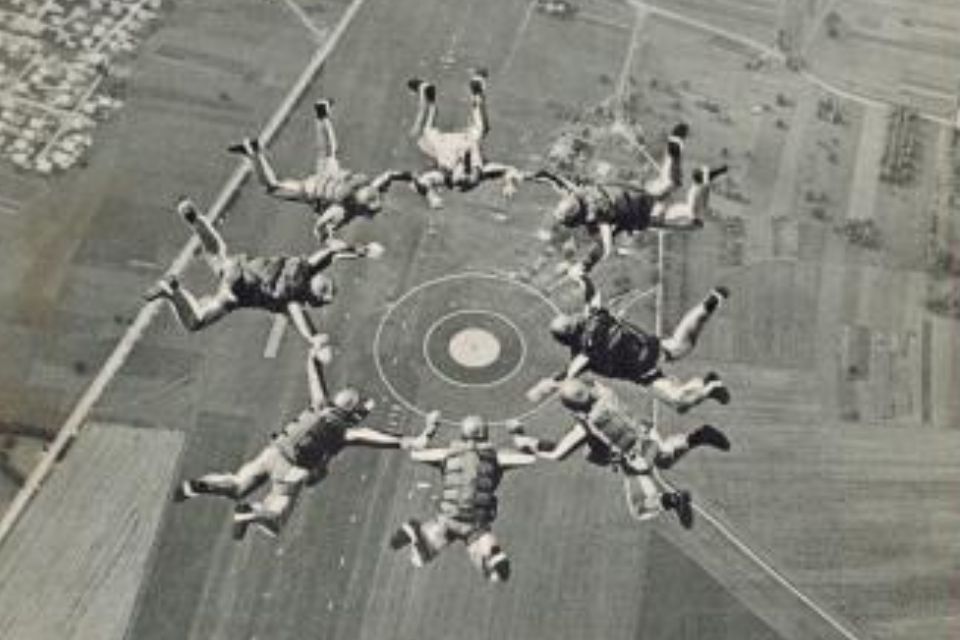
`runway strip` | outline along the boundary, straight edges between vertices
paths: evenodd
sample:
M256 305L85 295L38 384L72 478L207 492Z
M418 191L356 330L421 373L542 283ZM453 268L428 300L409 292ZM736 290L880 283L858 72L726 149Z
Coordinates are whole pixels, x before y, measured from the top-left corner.
M130 355L154 320L165 303L161 299L143 305L136 317L83 394L62 426L45 454L29 476L0 521L0 545L4 542L20 517L53 469L57 460L63 456L80 432L91 410ZM353 0L323 46L315 54L260 133L259 139L265 147L273 140L363 5L366 0ZM251 172L250 160L243 160L227 180L205 216L213 222L223 215ZM179 274L188 266L199 246L199 241L193 235L176 257L167 271L168 276Z

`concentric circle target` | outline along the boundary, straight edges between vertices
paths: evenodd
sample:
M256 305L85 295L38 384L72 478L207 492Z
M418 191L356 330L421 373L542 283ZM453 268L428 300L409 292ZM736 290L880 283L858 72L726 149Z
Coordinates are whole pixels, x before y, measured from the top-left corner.
M534 287L498 275L471 272L450 275L424 282L412 288L391 305L380 321L374 343L374 356L378 371L385 385L400 404L420 414L439 409L446 420L456 420L470 414L479 414L494 422L521 417L537 409L525 398L525 391L543 377L563 366L564 354L553 344L547 329L549 322L560 310Z

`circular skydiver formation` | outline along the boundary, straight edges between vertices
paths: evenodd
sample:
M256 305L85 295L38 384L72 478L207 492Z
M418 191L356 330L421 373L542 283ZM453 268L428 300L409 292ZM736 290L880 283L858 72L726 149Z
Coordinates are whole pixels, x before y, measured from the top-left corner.
M716 371L682 380L662 370L691 352L706 324L731 294L718 285L684 315L670 335L656 335L624 319L625 311L607 303L589 275L594 266L613 253L617 236L653 229L694 230L702 226L711 185L727 168L696 168L685 198L673 198L683 181L682 153L690 128L682 123L672 128L657 176L645 183L582 181L542 168L526 170L486 160L481 146L489 129L486 101L487 73L478 70L469 80L470 109L468 124L462 131L446 132L436 129L437 91L434 84L418 78L407 82L419 105L411 135L432 165L425 172L386 170L373 178L340 166L331 100L320 100L314 105L318 151L314 174L298 179L278 178L259 141L248 137L228 150L248 158L260 183L272 197L306 204L317 214L313 230L320 247L308 256L252 256L229 252L225 240L189 199L181 200L176 211L199 240L203 256L218 282L214 293L197 298L174 277L165 277L146 293L147 300L167 300L185 329L197 332L236 309L248 308L286 315L309 344L306 366L310 401L297 417L283 426L256 456L231 473L212 473L183 481L173 496L178 503L207 493L234 501L233 534L240 540L252 525L273 536L279 535L302 490L321 481L335 455L348 446L405 449L413 461L433 466L441 475L442 490L435 514L425 520L408 519L389 537L390 548L409 548L412 564L420 568L453 542L463 542L471 562L488 581L503 582L510 577L510 561L491 530L498 513L497 489L505 472L544 460L562 460L586 444L588 461L621 472L641 489L636 511L641 520L669 510L685 528L693 525L690 493L669 486L659 475L691 450L702 446L727 451L731 446L723 432L710 424L664 437L651 422L632 415L602 378L631 381L681 414L708 400L727 405L731 394ZM497 280L493 274L459 274L420 284L393 305L379 327L373 355L382 379L402 404L425 417L424 429L414 437L363 425L375 403L352 386L330 393L323 372L333 359L328 335L317 331L307 310L332 304L337 287L327 272L338 259L378 258L385 250L380 244L352 245L336 237L336 232L355 219L374 217L393 183L405 182L434 209L442 207L441 191L468 191L494 178L503 181L503 196L512 197L521 183L547 183L561 195L541 236L546 241L562 227L583 229L592 244L582 259L560 265L560 270L584 292L582 312L567 315L535 288L512 282L528 314L541 310L539 343L526 338L509 317L484 303L447 313L425 326L421 360L405 358L402 366L425 366L466 397L534 383L512 401L504 395L503 416L457 415L459 433L445 446L430 445L442 422L436 407L418 407L391 383L383 352L405 347L408 331L390 332L391 314L403 314L403 301L429 288L450 282L462 294L458 279ZM520 420L555 395L575 422L556 443L526 434ZM569 350L568 364L551 376L525 372L528 349L549 350L554 342ZM490 439L490 424L504 424L512 438L511 447L496 446Z

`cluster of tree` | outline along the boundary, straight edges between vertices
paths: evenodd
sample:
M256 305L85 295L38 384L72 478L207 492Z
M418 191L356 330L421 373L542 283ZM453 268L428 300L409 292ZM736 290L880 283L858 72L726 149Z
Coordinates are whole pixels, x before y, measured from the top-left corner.
M915 179L921 163L922 153L922 144L919 133L919 120L915 111L906 107L898 107L892 112L888 122L886 143L881 163L880 179L888 183L902 186L910 183Z

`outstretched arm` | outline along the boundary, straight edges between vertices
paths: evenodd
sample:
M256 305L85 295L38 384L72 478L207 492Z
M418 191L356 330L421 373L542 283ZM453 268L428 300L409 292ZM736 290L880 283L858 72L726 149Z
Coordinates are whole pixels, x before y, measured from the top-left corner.
M559 385L565 380L575 378L588 368L590 363L589 357L585 354L579 353L574 356L566 367L558 371L551 377L544 378L526 392L527 399L532 402L538 403L544 400L558 389Z
M348 443L381 448L399 448L415 452L425 450L430 440L435 434L439 426L439 412L433 412L427 416L424 428L417 436L412 437L385 430L366 427L354 427L347 430L344 437Z
M574 378L581 374L590 365L589 357L585 354L576 354L569 364L565 372L565 378L568 379Z
M516 192L519 184L524 180L524 173L518 169L512 166L493 162L489 162L484 164L481 171L481 175L483 180L503 178L503 195L508 198L513 196Z
M427 448L428 440L435 434L439 427L440 415L439 411L432 411L426 416L424 429L418 436L408 443L410 445L404 447L410 450L411 459L417 462L434 465L439 465L449 456L450 451L447 447L436 448Z
M384 253L384 247L375 241L364 245L352 245L338 238L329 238L323 246L307 258L309 265L318 271L325 268L337 260L366 257L377 259Z
M451 454L451 450L446 447L435 447L433 448L427 448L411 450L410 456L413 461L436 466L442 464L445 459Z
M574 451L581 447L587 441L588 430L578 421L558 442L552 445L538 438L527 436L515 435L515 445L525 452L531 453L542 459L557 461L564 460Z
M401 443L402 448L413 451L426 449L430 440L436 433L439 427L440 414L439 411L433 411L426 416L424 428L417 436L412 438L406 437Z
M602 296L599 288L593 282L589 276L584 275L578 279L584 291L585 306L585 310L588 314L602 308Z
M523 179L524 175L521 171L514 166L496 162L486 162L482 167L481 172L484 179L492 179L503 178L512 175L517 179Z
M346 443L353 445L358 445L376 448L401 448L403 440L403 436L399 434L370 427L351 427L346 430L344 434L344 439Z
M438 189L444 185L446 180L444 172L438 169L431 169L416 176L412 179L412 183L416 191L422 196L426 198L430 208L437 209L442 206L443 201L438 191Z
M338 259L350 259L359 257L364 254L361 248L353 246L338 238L331 238L326 241L324 245L308 257L307 260L311 267L318 268L323 268L330 265L334 261Z
M386 192L394 181L405 181L409 182L413 180L412 172L406 171L389 170L382 173L372 180L370 184L371 187L381 192Z
M520 467L528 466L534 464L537 460L537 456L533 454L511 449L497 449L497 461L503 471L508 471Z
M319 249L311 254L307 259L310 266L317 269L324 268L333 262L333 258L340 249L336 247L346 246L346 243L338 239L331 239Z
M602 258L606 260L612 252L614 247L614 230L612 224L605 222L599 224L599 229L603 252L602 253Z
M318 333L313 323L302 304L295 302L289 302L287 305L287 315L299 333L309 342L313 344L317 337Z
M329 346L324 335L317 335L314 339L307 360L307 371L308 385L311 401L311 405L315 410L328 403L329 394L326 384L323 366L330 361Z
M550 185L559 193L563 195L576 192L580 189L574 182L560 175L545 169L542 169L526 176L528 179Z

